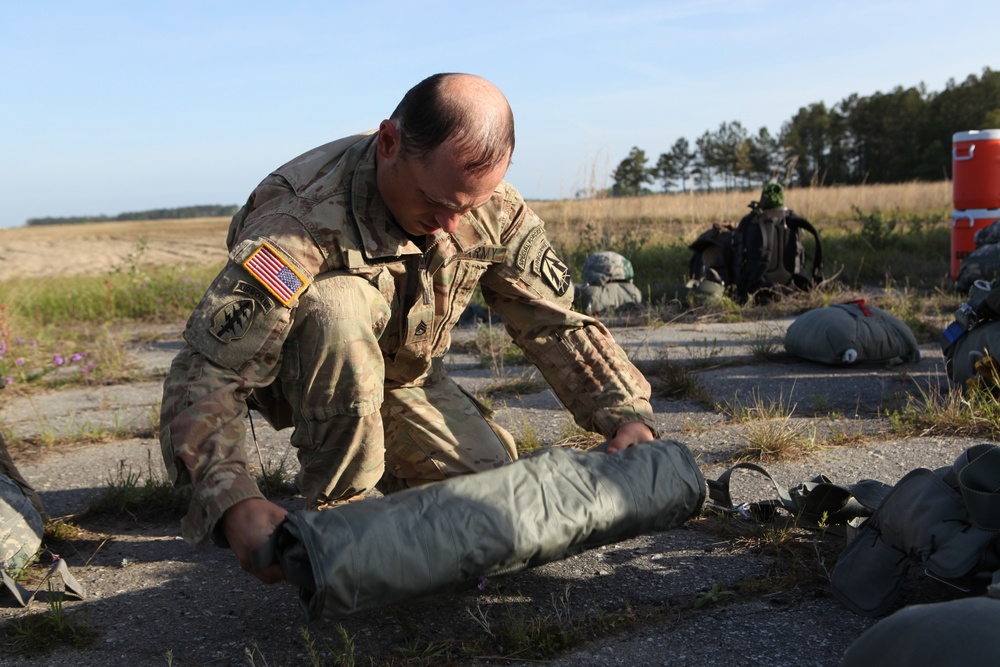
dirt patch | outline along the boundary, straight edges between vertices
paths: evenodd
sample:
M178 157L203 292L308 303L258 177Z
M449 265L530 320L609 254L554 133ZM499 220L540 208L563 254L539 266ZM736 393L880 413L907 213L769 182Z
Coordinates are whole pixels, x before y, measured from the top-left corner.
M53 225L0 229L0 279L56 276L101 273L122 265L144 244L141 261L145 265L205 265L224 262L226 257L225 239L229 223L229 218L200 218L168 221L86 223L73 225Z

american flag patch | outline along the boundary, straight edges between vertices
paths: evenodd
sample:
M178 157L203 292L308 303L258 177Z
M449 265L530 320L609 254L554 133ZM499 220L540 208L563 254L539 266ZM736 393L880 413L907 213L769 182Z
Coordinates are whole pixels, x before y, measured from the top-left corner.
M242 265L287 307L307 285L305 279L293 268L267 243L263 243Z

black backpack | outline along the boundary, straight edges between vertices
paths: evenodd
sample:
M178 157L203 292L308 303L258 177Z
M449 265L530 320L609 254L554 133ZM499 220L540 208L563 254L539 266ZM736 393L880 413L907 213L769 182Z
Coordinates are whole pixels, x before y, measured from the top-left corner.
M808 291L822 281L822 246L817 230L806 220L789 209L771 209L781 213L776 215L760 208L757 202L752 202L749 207L753 210L741 220L733 234L733 282L736 288L736 301L741 304L746 303L752 295L756 303L765 303L792 289ZM801 237L802 230L808 231L815 238L815 255L810 273L806 273L807 256Z

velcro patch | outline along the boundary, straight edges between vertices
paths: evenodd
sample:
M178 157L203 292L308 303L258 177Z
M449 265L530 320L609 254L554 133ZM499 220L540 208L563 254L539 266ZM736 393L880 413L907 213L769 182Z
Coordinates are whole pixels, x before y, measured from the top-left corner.
M244 268L252 275L285 306L289 306L305 288L308 284L306 279L286 260L271 246L265 242L243 263Z

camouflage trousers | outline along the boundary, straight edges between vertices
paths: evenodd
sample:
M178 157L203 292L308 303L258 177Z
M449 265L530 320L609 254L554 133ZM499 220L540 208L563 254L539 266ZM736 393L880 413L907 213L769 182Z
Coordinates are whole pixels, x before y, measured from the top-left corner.
M22 491L40 515L44 515L44 508L41 499L36 491L24 478L20 473L17 468L7 449L7 445L2 433L0 433L0 472L12 480Z
M451 477L496 468L517 459L514 438L491 419L493 413L448 377L440 358L433 361L430 372L413 383L385 382L385 363L378 345L379 322L388 321L388 307L371 284L356 278L342 278L317 281L301 304L294 340L283 349L282 371L273 384L253 392L247 404L261 413L275 429L292 427L291 444L296 448L300 469L296 477L297 486L312 507L348 500L375 487L390 492Z

